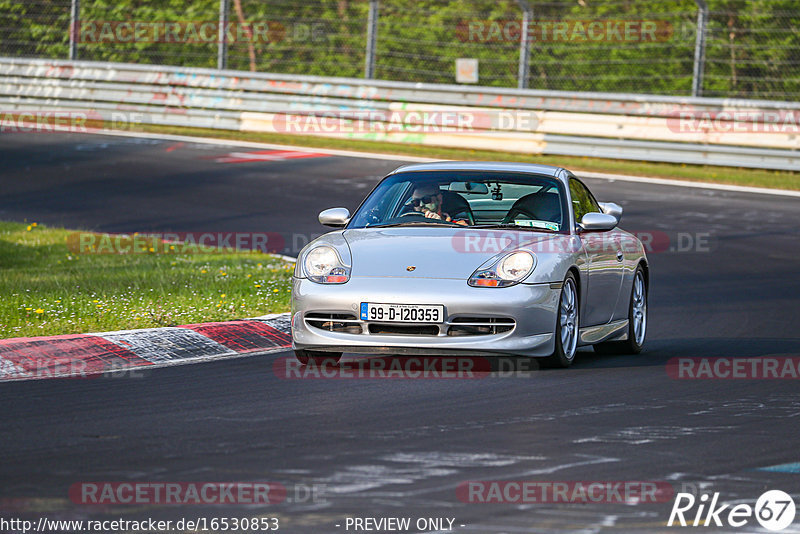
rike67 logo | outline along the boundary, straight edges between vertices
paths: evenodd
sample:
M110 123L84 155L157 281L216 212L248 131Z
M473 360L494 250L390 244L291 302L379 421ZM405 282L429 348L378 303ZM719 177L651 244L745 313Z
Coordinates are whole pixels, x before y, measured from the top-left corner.
M754 519L764 528L771 531L781 531L793 523L796 513L795 503L791 496L780 490L769 490L761 495L757 500L754 507L743 502L735 505L718 503L720 494L716 492L711 496L703 493L698 499L692 493L678 493L668 520L667 526L716 527L728 526L738 528L746 526Z

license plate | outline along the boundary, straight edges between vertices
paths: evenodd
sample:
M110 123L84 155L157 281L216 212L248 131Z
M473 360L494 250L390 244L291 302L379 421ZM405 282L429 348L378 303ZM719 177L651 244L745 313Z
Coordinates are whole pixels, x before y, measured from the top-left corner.
M361 320L368 321L397 322L422 323L442 323L444 314L444 306L438 305L383 304L377 303L366 303L361 303L360 316Z

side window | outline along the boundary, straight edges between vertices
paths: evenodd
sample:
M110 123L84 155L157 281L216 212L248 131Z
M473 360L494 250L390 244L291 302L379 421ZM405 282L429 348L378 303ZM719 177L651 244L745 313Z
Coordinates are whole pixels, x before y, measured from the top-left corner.
M570 178L570 192L575 219L576 223L580 222L582 218L586 213L593 212L602 212L598 204L585 185L576 179Z

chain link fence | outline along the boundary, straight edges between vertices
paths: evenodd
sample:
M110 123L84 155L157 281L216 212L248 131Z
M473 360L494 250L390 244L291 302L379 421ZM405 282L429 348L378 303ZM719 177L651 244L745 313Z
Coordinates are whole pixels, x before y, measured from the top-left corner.
M710 3L709 23L706 31L707 41L703 94L707 96L742 97L795 101L800 99L800 3L796 0L754 0Z
M0 55L14 57L70 58L72 43L75 59L233 69L279 73L355 77L371 75L377 79L437 83L469 82L489 86L559 90L691 95L693 91L704 96L797 100L800 95L800 17L797 0L710 0L700 27L698 15L705 2L692 0L555 0L269 0L0 0ZM704 36L704 47L697 48L698 33ZM72 23L71 9L78 15Z
M12 57L41 57L68 58L70 41L69 36L71 0L0 0L0 55Z

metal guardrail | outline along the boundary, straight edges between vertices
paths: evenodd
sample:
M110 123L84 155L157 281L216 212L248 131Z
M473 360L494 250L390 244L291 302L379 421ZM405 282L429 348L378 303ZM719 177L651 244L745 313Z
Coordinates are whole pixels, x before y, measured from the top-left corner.
M0 110L7 112L68 109L89 111L96 118L112 121L123 113L136 115L140 123L286 133L504 151L775 169L800 170L800 137L795 130L783 128L787 116L800 116L800 103L640 95L556 92L315 77L128 64L0 58ZM469 114L483 119L469 131L433 128L420 132L412 129L398 131L379 124L390 115L438 111ZM731 131L675 131L681 113L726 118ZM284 127L291 116L325 117L336 114L333 131L291 132ZM511 127L497 127L501 114L525 113L532 120L515 122ZM345 126L367 112L371 131L353 131ZM739 113L746 117L737 122L727 119Z

